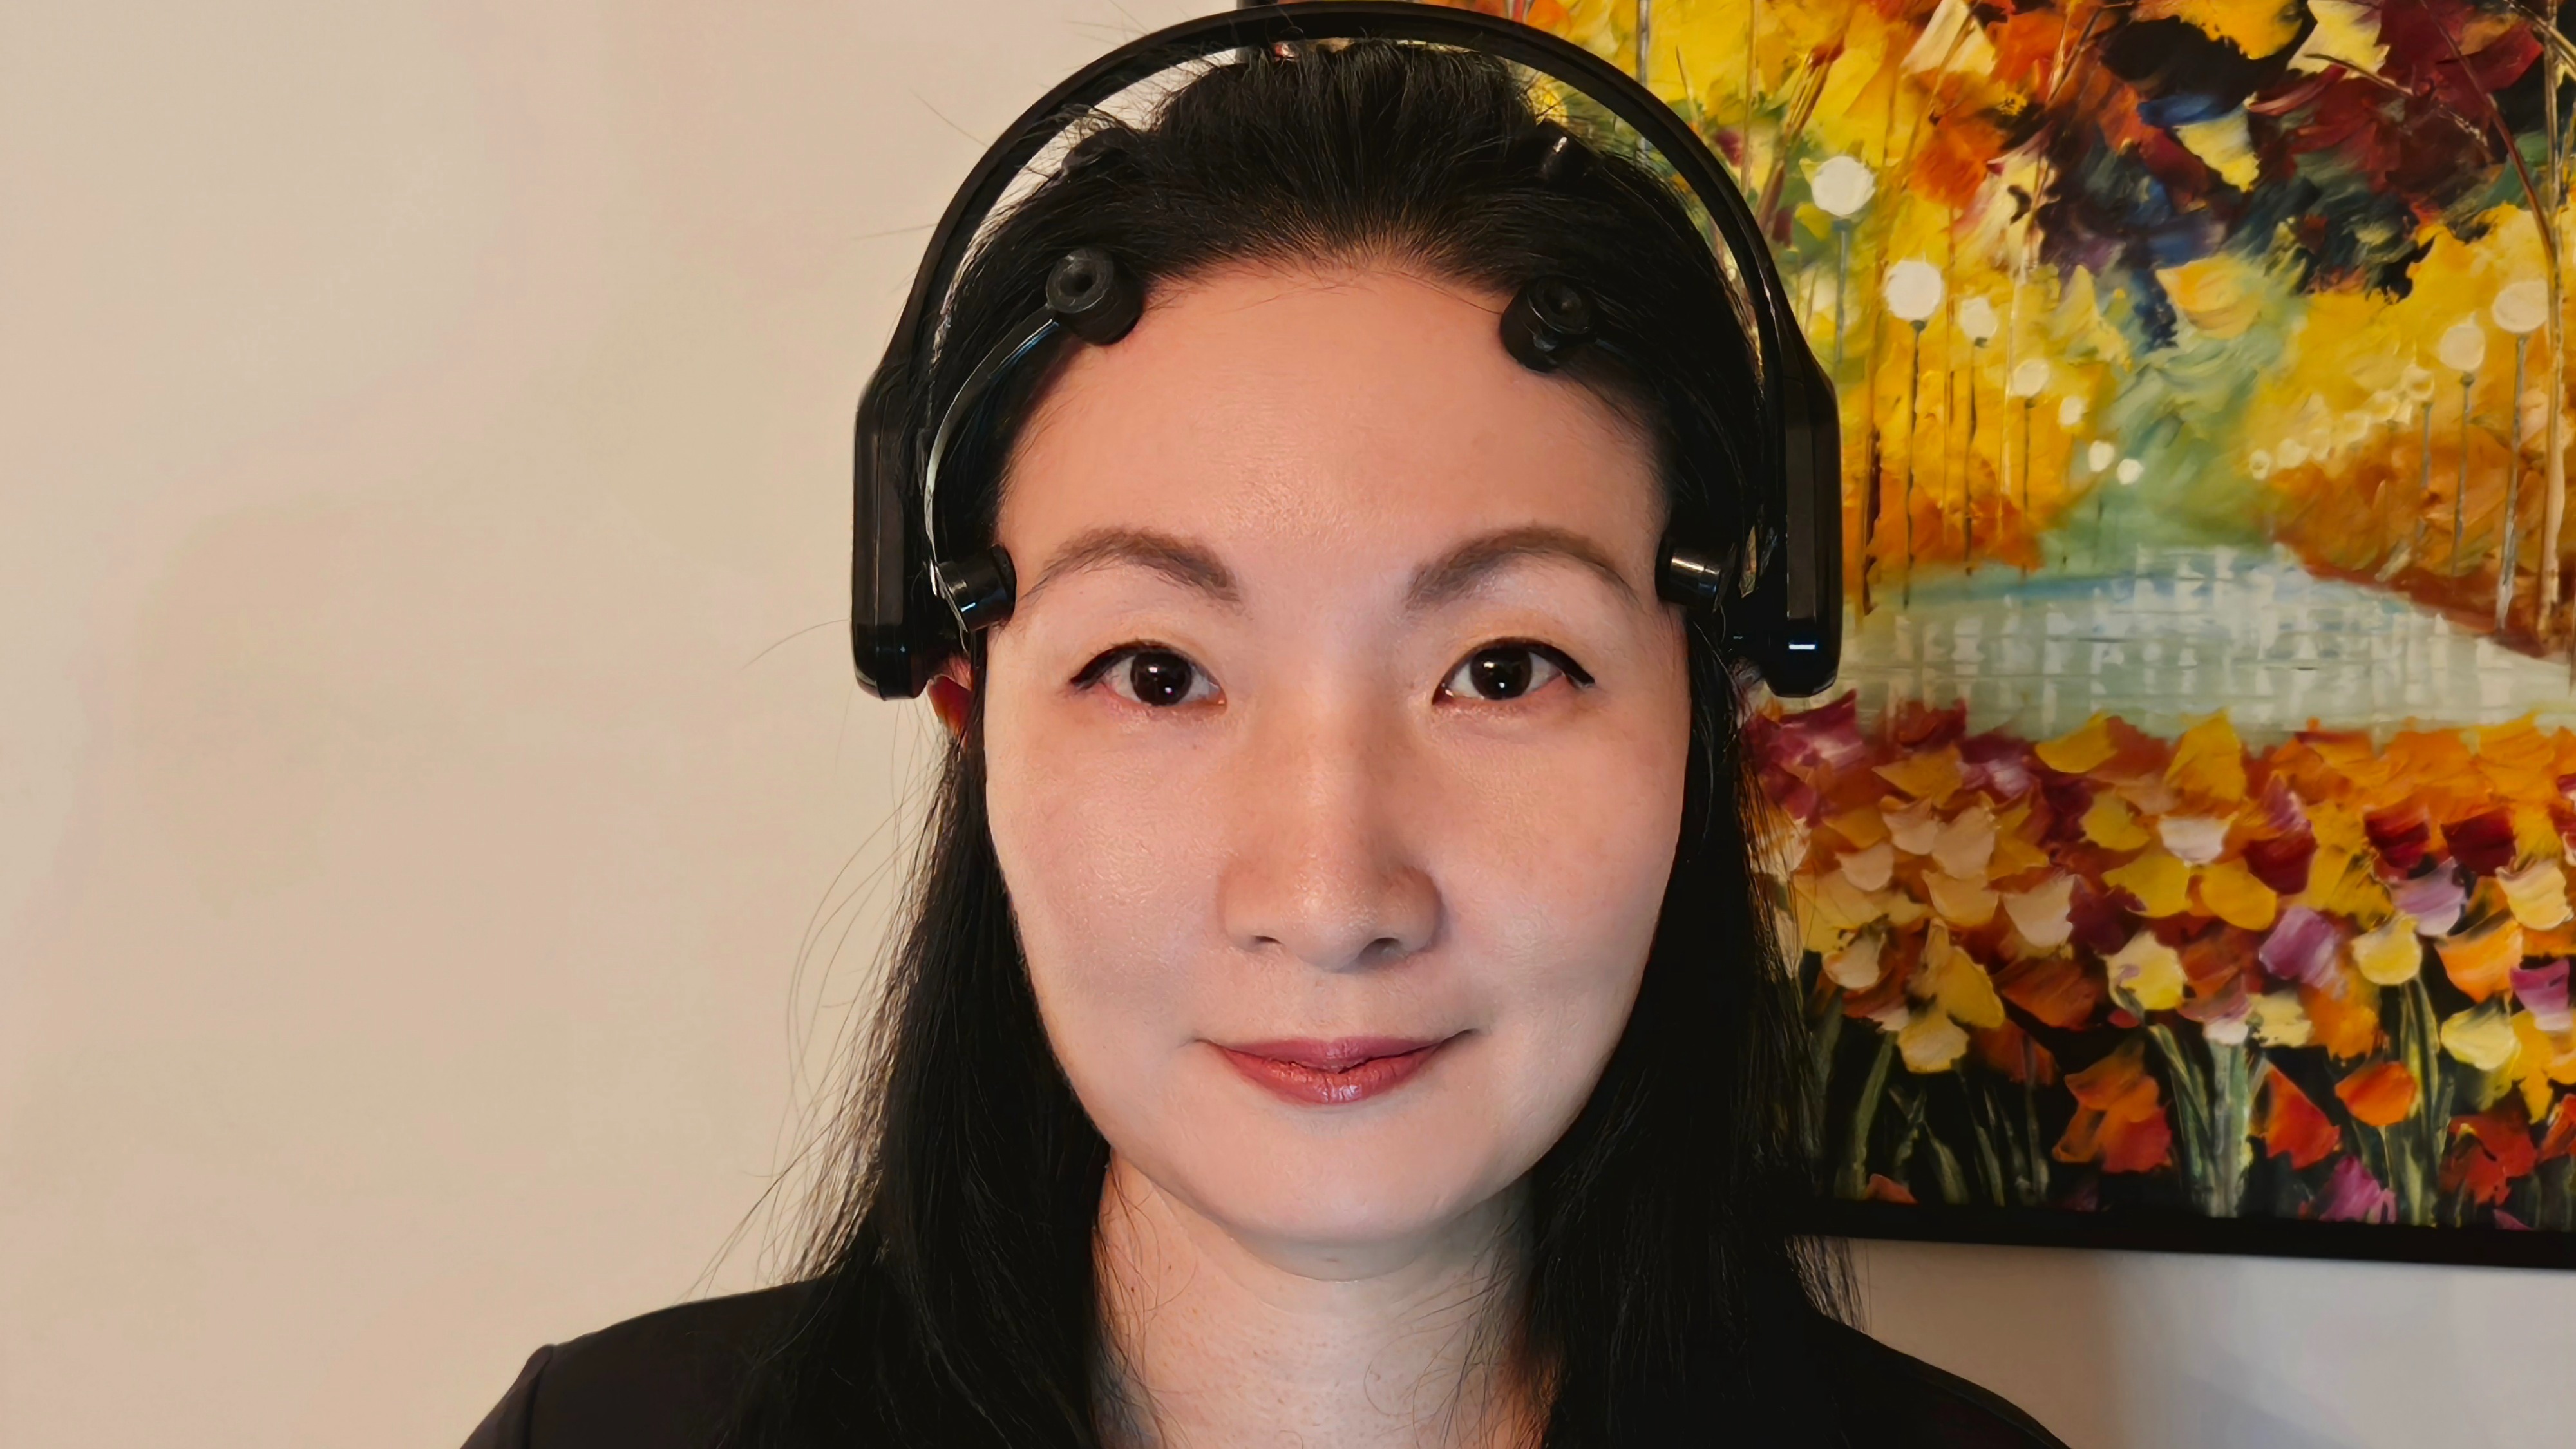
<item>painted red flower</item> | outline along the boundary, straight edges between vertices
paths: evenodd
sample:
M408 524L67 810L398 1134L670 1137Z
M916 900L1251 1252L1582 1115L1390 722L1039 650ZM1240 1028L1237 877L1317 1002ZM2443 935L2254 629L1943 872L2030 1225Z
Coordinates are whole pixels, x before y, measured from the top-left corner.
M2480 875L2490 875L2511 867L2516 857L2517 848L2510 810L2502 805L2443 825L2443 833L2453 858L2468 870Z
M2466 1192L2476 1202L2491 1206L2504 1202L2512 1180L2529 1174L2537 1164L2538 1156L2519 1097L2508 1097L2499 1106L2474 1116L2455 1118L2452 1124L2453 1146L2442 1167L2441 1186L2446 1193Z
M2340 1131L2278 1066L2267 1064L2259 1134L2268 1155L2288 1155L2294 1168L2306 1169L2338 1151L2342 1145Z

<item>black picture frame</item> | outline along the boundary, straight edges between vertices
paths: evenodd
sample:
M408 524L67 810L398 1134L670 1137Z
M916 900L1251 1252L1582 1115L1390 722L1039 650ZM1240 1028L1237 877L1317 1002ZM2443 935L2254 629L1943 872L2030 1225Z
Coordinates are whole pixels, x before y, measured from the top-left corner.
M2134 1209L2087 1212L2045 1208L2002 1208L1820 1200L1810 1205L1807 1223L1816 1234L1851 1239L2388 1262L2576 1272L2576 1233L2331 1222L2262 1217L2226 1219Z

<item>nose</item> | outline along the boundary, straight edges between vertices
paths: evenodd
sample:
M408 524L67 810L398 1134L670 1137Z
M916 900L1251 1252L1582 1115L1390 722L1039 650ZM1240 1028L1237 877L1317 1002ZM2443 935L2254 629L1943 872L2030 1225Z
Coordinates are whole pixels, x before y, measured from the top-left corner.
M1408 839L1402 781L1407 777L1400 724L1353 719L1351 711L1309 707L1249 732L1239 763L1229 855L1219 880L1222 925L1238 948L1255 954L1276 954L1327 972L1362 970L1397 962L1430 946L1439 929L1443 905L1434 880Z

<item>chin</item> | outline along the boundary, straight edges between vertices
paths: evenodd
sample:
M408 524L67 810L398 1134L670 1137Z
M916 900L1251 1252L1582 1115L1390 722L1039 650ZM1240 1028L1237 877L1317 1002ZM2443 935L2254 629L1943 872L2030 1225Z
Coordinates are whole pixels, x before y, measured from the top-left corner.
M1166 1184L1245 1244L1307 1259L1369 1258L1437 1238L1465 1215L1504 1191L1527 1170L1507 1144L1490 1140L1490 1119L1462 1120L1468 1114L1419 1112L1388 1122L1331 1124L1249 1120L1210 1134L1187 1160L1172 1164L1178 1181Z

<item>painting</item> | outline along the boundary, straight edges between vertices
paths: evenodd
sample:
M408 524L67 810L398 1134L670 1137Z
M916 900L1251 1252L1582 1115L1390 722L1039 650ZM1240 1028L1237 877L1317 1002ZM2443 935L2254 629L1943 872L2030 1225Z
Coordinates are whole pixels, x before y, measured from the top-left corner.
M1831 1223L1879 1234L2576 1265L2576 907L2576 609L2568 560L2567 194L2576 55L2545 0L1477 0L1623 63L1700 129L1740 179L1844 406L1847 658L1834 694L1765 706L1751 740L1774 815L1771 852L1810 1010Z

